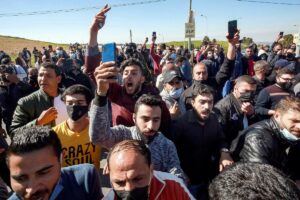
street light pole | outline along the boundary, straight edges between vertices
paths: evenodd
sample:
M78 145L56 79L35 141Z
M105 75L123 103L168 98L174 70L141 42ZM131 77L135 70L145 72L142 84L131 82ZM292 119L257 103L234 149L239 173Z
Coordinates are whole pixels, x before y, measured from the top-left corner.
M189 18L188 22L191 23L193 22L192 5L192 0L190 0L189 5ZM191 37L189 37L188 40L188 49L191 50Z

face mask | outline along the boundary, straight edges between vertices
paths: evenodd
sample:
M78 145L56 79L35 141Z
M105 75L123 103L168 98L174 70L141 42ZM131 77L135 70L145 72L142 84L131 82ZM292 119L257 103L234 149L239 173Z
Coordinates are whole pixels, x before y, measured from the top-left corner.
M292 83L290 82L281 82L277 83L282 89L288 92L289 92L292 86Z
M286 58L288 61L293 61L295 59L295 55L292 53L287 53Z
M88 106L74 105L69 105L65 106L67 107L67 112L69 117L74 121L76 121L86 114L88 111Z
M240 93L239 101L240 100L242 102L250 102L254 99L255 93L253 92L242 92L244 93Z
M29 77L29 83L32 84L32 85L37 83L37 80L38 76L37 75L33 75Z
M147 200L149 195L148 192L148 190L149 186L147 185L148 186L136 188L130 191L120 190L114 190L115 193L118 198L118 199L127 200Z
M281 133L288 141L293 142L300 140L300 138L298 138L294 135L289 132L285 127L284 129L280 130Z
M178 99L183 92L184 91L183 88L179 88L181 89L174 89L169 92L169 95L171 98Z
M193 80L193 83L196 85L207 84L207 80Z

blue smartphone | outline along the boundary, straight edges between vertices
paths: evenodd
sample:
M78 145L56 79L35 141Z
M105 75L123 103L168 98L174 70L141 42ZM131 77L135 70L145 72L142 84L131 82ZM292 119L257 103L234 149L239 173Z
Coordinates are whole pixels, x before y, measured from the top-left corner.
M107 43L102 46L102 60L103 64L105 62L116 61L116 43Z

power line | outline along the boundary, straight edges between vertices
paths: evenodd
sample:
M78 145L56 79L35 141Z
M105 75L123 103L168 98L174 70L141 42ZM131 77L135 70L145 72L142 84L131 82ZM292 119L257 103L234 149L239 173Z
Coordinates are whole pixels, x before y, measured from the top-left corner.
M0 18L3 17L11 17L24 16L43 15L59 13L64 13L77 12L89 10L100 9L102 8L97 6L93 6L91 7L76 8L64 9L52 10L38 11L26 12L8 13L4 13L0 14ZM120 7L131 6L148 4L152 3L156 3L165 1L167 0L149 0L147 1L142 1L129 3L115 4L111 5L111 7Z
M269 4L283 5L294 6L300 6L300 3L292 3L278 2L264 1L248 0L237 0L235 1L246 2L254 3Z

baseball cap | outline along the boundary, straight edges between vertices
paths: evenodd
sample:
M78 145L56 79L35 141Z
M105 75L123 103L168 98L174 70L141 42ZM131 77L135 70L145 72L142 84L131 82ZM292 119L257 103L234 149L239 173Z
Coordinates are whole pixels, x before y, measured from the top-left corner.
M182 78L180 74L177 70L170 70L166 71L163 75L163 81L164 83L168 83L172 81L173 79L177 77L178 78L181 80Z

